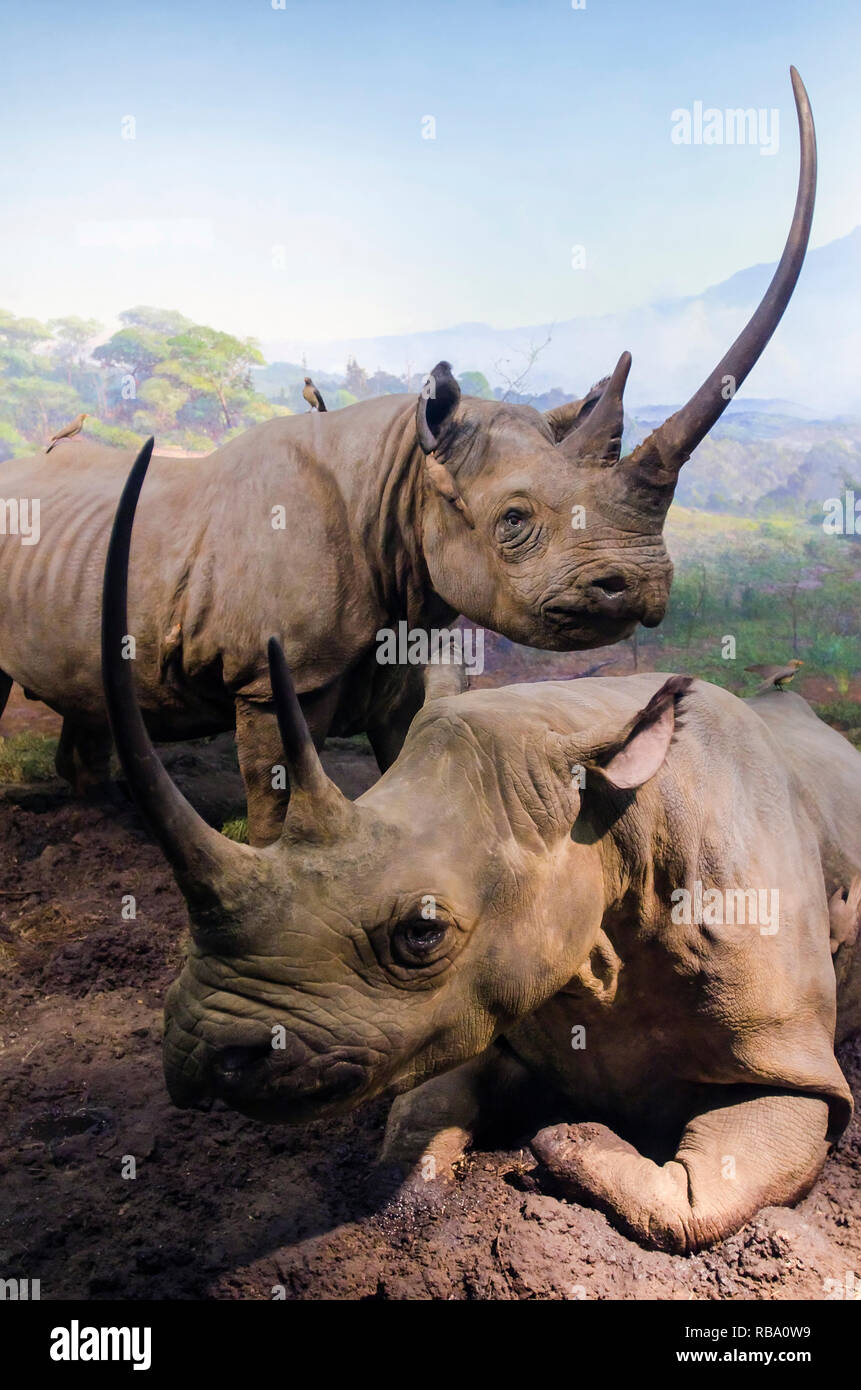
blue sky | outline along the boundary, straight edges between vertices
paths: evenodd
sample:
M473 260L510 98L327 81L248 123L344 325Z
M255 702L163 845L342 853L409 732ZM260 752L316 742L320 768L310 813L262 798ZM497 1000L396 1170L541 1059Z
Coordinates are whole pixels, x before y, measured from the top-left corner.
M179 308L192 318L260 338L316 339L412 331L480 320L502 327L619 311L657 298L694 292L748 265L777 257L788 225L797 173L797 136L787 68L796 63L811 95L820 143L820 182L813 245L821 245L861 224L861 97L857 80L861 8L838 0L723 0L587 0L583 11L562 0L313 1L231 0L149 0L146 5L42 0L2 19L4 212L0 222L0 306L44 318L78 312L111 323L118 310L140 302ZM780 108L780 149L770 158L750 146L677 146L670 140L671 112L700 100L706 106ZM585 246L586 269L571 269L573 245ZM436 139L422 139L422 117L435 117ZM120 138L126 116L135 117L135 140Z

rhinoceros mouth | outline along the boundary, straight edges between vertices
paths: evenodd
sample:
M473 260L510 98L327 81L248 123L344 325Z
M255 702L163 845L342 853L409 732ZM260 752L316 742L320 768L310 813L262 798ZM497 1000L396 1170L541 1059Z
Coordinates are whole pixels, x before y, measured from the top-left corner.
M354 1108L367 1080L364 1069L356 1064L337 1063L317 1077L267 1074L264 1063L258 1062L250 1069L220 1072L207 1088L212 1096L251 1118L270 1123L299 1124Z
M582 647L609 645L630 635L637 626L638 617L625 610L624 594L612 598L606 610L601 611L571 602L559 601L546 607L542 611L546 635L551 641L556 638L560 647L569 647L573 641Z
M251 1117L271 1122L300 1123L355 1106L360 1093L368 1087L368 1070L361 1062L344 1057L302 1061L298 1064L266 1044L251 1046L232 1046L184 1056L182 1061L165 1054L165 1077L172 1100L180 1108L206 1108L215 1099Z

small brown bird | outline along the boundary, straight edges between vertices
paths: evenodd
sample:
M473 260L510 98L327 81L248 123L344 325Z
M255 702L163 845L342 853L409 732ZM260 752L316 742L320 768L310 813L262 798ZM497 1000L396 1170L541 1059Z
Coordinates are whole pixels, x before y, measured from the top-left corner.
M304 398L308 403L312 410L316 409L321 412L325 412L327 408L320 393L309 376L304 378L305 385L302 393Z
M57 442L63 439L70 439L78 435L81 431L85 420L88 416L87 413L81 413L71 422L51 437L51 441L45 450L46 453L50 452Z
M771 688L782 690L794 677L804 662L798 659L793 659L784 665L755 664L746 667L745 671L762 676L764 680L755 693L759 694Z

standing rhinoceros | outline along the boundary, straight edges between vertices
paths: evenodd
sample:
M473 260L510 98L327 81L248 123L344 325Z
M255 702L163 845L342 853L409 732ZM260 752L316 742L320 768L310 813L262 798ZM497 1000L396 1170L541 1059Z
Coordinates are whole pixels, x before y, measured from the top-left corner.
M793 1202L810 1188L851 1113L851 1096L834 1056L834 1039L861 1025L861 952L857 944L861 876L861 756L795 695L774 691L745 702L710 684L653 674L456 693L454 667L432 666L428 695L393 766L356 803L348 802L323 771L277 642L270 643L272 689L292 791L281 838L264 850L229 843L201 820L172 783L150 744L134 693L133 662L123 660L126 567L136 484L133 477L118 514L106 572L103 645L107 701L121 764L189 903L192 941L185 967L166 1000L165 1070L171 1095L182 1106L215 1096L255 1118L300 1122L344 1110L386 1090L398 1094L387 1128L386 1154L410 1167L432 1155L440 1175L500 1108L510 1115L549 1084L575 1122L543 1129L533 1149L568 1192L596 1204L641 1241L682 1252L729 1235L764 1204Z
M380 664L376 634L403 621L412 629L445 628L459 612L523 644L561 650L607 645L662 619L672 573L661 532L680 468L720 415L761 354L788 303L803 261L811 224L816 176L815 136L806 92L792 70L802 149L798 197L786 248L763 302L727 354L690 401L629 455L621 459L622 395L631 360L625 353L602 391L543 415L531 408L462 397L447 363L438 365L416 405L401 396L382 397L333 413L314 413L260 424L200 461L154 459L132 553L130 611L141 705L154 738L189 738L235 726L253 844L264 844L278 835L287 795L273 775L280 751L265 655L265 638L276 632L286 648L308 723L319 746L328 733L367 732L382 769L395 757L421 698L415 667ZM106 778L110 748L98 666L98 590L109 528L130 460L126 453L71 440L46 457L12 461L0 469L3 497L41 500L41 541L31 546L8 534L0 539L0 713L13 679L65 717L57 769L80 788Z

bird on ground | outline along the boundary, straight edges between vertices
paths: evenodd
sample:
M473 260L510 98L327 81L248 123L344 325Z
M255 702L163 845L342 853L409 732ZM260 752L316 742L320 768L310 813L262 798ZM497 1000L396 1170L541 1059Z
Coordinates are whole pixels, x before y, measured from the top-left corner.
M772 688L780 690L793 679L800 667L804 664L802 660L793 659L784 664L755 664L745 667L746 671L763 677L763 682L754 693L758 694Z
M314 384L310 377L304 377L305 383L302 394L304 398L311 408L323 412L328 410L319 391Z
M83 427L83 423L88 416L87 413L81 413L71 422L51 437L51 441L45 450L46 453L50 452L55 445L62 439L69 439L73 438L79 434Z

